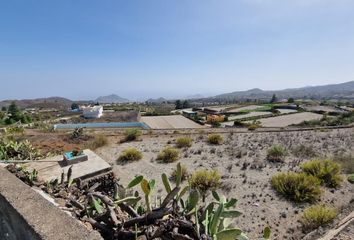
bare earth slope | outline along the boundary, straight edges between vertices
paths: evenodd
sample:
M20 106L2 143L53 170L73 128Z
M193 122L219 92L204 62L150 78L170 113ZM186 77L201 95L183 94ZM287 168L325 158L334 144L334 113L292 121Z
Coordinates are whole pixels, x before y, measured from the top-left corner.
M353 152L353 129L340 129L326 132L317 131L269 133L229 133L224 135L225 143L219 146L212 146L206 143L206 135L200 134L191 135L194 141L193 147L181 151L181 157L180 162L185 165L190 172L200 168L215 169L219 170L222 176L222 193L230 197L235 197L239 200L238 207L244 214L236 221L237 226L246 231L251 240L260 236L262 230L267 224L271 227L273 234L273 239L301 239L304 235L298 221L304 208L309 205L296 205L280 196L271 188L270 183L271 176L281 171L298 170L298 165L309 158L298 158L291 154L291 149L301 144L312 147L320 156L329 157L338 151ZM154 193L158 196L165 195L160 179L161 173L166 172L168 175L177 163L162 164L155 161L158 152L167 145L173 146L178 135L160 135L143 136L141 141L132 142L120 144L118 138L114 137L111 144L97 150L98 154L111 163L115 172L124 184L128 183L135 174L142 174L149 178L157 179L159 189ZM353 185L344 180L342 188L335 190L325 189L321 202L339 209L347 205L353 199L354 193ZM286 147L289 151L284 163L271 163L266 160L266 150L274 144L280 144ZM122 165L115 162L122 151L128 147L137 147L143 154L143 160Z

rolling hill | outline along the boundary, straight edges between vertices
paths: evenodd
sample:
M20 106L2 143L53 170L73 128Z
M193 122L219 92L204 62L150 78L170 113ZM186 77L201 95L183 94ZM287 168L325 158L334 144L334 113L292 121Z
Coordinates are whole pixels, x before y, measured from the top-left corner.
M313 98L317 99L328 98L336 98L334 99L343 98L354 99L354 81L344 83L318 86L314 86L298 88L293 88L281 90L262 90L257 88L245 91L239 91L228 93L223 94L213 97L214 99L231 100L256 99L270 99L274 93L279 98L291 98L289 97L298 98Z
M124 103L129 102L129 100L121 97L115 94L110 94L112 95L105 96L101 96L96 99L95 102L104 103Z
M70 100L65 98L59 97L49 97L47 98L28 99L16 100L8 100L0 101L0 107L7 106L14 102L21 108L48 108L65 109L69 108L73 102L73 101Z

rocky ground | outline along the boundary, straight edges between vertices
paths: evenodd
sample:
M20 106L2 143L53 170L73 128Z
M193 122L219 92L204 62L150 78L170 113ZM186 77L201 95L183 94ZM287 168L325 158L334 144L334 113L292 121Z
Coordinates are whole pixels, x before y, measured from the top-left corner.
M227 196L239 199L238 207L244 214L234 223L248 234L251 239L257 238L265 226L269 225L272 230L274 239L301 239L304 235L298 221L303 210L308 204L297 205L278 195L270 186L270 179L273 174L283 171L297 170L299 163L312 158L307 156L295 157L291 150L300 145L310 146L320 157L330 157L337 152L353 152L353 129L341 129L327 131L310 131L267 133L223 133L224 143L217 146L213 146L206 143L207 133L195 134L191 136L194 142L193 147L181 151L181 157L179 161L186 166L190 172L201 168L216 169L222 174L222 185L221 192ZM165 164L156 162L156 156L164 146L173 146L178 134L143 135L139 141L120 143L121 137L110 137L110 144L95 151L112 165L115 172L123 184L129 182L134 175L141 174L149 178L155 178L158 182L158 188L156 195L163 194L160 176L163 172L169 173L175 168L176 163ZM341 209L348 205L354 195L354 186L345 180L339 189L325 189L321 199L322 203ZM289 153L284 163L271 163L266 160L266 150L274 144L285 146ZM143 153L143 159L137 162L128 163L123 165L116 161L121 152L128 147L135 147Z

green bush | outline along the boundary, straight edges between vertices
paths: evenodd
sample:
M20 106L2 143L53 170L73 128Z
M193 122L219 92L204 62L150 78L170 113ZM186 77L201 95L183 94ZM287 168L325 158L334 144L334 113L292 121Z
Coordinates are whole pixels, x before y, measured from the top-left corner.
M138 129L128 129L126 130L125 130L124 134L125 138L124 136L124 141L133 141L137 139L141 134L141 131Z
M340 164L342 169L345 173L350 174L354 173L354 156L351 154L339 153L341 154L338 154L334 155L333 160L338 163Z
M300 165L301 170L306 173L316 177L322 181L320 182L328 187L330 187L334 188L340 186L341 183L343 179L342 178L340 174L341 169L340 168L339 164L338 164L332 160L326 159L324 160L320 159L316 159L304 163Z
M120 162L138 161L138 160L142 159L142 153L138 150L135 148L128 148L124 150L123 151L119 157L118 160Z
M5 139L1 139L0 137L0 160L35 160L41 158L41 155L39 151L34 147L32 145L28 140L18 142L13 140Z
M259 125L255 124L251 123L253 124L249 124L248 126L248 130L253 131L257 129L258 127L259 129Z
M353 184L354 184L354 174L352 174L347 177L348 182L349 182Z
M190 179L190 184L193 189L197 189L204 193L208 191L212 191L217 190L220 185L221 176L217 170L196 170L192 175Z
M188 179L189 173L186 166L185 165L181 165L181 171L182 169L181 174L182 172L181 177L182 175L181 180L183 181ZM171 174L171 180L175 181L176 180L177 172L177 168L173 169L173 170Z
M287 152L285 148L279 145L275 145L273 146L267 150L267 158L269 161L278 162L282 162L287 154Z
M313 176L303 173L287 172L285 173L279 173L275 175L271 178L271 184L274 189L285 197L296 202L311 202L316 200L320 197L321 193L320 184L321 183L319 179Z
M301 220L301 222L304 228L310 230L315 229L326 224L330 222L336 217L337 213L336 209L322 205L314 205L304 210Z
M179 148L188 148L192 146L192 139L189 137L181 137L177 139L176 140L176 146Z
M211 134L210 136L209 134L207 141L209 144L218 145L222 144L223 140L223 137L221 135L217 134Z
M24 134L24 130L25 131L23 126L19 125L15 125L11 126L5 128L5 133L8 134Z
M165 163L170 163L178 160L179 156L179 151L176 149L172 147L165 147L159 154L158 153L157 160Z

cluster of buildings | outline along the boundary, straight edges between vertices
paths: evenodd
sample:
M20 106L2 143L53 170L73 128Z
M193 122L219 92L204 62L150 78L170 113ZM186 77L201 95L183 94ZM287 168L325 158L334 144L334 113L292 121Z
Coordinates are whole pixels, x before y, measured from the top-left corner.
M103 114L103 106L97 105L93 105L95 106L79 106L79 108L77 109L72 109L72 111L78 111L82 112L84 118L90 119L94 119L101 118Z
M190 110L182 110L181 113L186 117L192 119L197 120L202 123L206 123L221 122L225 121L225 116L221 111L214 109L203 107L205 108L194 108Z

